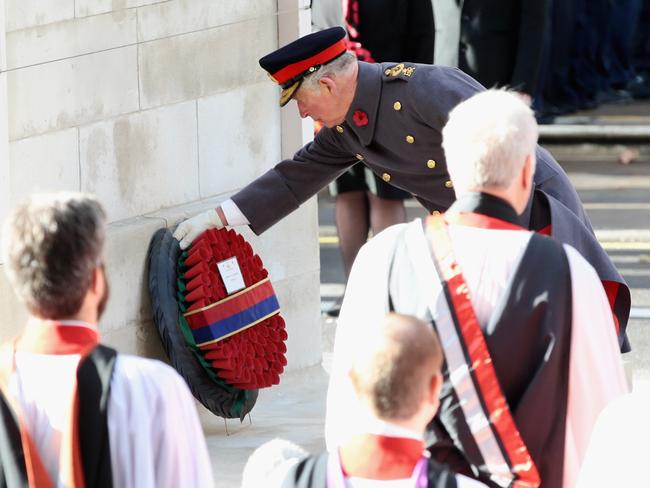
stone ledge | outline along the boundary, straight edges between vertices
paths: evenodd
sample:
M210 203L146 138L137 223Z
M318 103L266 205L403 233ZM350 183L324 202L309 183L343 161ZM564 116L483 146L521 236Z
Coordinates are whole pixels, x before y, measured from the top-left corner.
M549 142L566 142L570 143L577 142L594 142L603 143L632 142L650 144L650 125L597 125L551 124L551 125L539 125L539 138L542 143Z
M596 229L595 232L597 239L601 242L650 242L650 229Z
M632 151L633 156L632 163L646 163L650 162L650 143L642 143L630 141L625 143L615 143L577 142L561 141L556 141L540 142L541 145L552 153L556 160L577 161L592 161L596 162L609 161L617 161L622 155Z

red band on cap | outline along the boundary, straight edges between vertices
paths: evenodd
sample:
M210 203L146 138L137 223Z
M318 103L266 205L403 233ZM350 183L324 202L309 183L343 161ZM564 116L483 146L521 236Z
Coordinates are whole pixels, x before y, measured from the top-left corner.
M272 76L280 86L281 85L294 78L307 70L312 66L324 64L330 61L345 51L346 46L343 38L336 43L326 49L307 59L291 64L272 74Z

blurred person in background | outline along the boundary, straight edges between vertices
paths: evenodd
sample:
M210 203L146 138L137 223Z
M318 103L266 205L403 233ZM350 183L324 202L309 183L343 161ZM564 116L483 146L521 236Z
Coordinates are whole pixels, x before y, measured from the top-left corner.
M535 96L541 64L549 17L550 0L467 0L460 2L456 0L432 0L435 25L435 39L434 64L457 67L474 78L488 88L505 86L525 94L531 99Z
M311 0L310 4L311 14L312 32L318 31L332 27L339 26L344 26L343 9L343 0Z
M346 27L348 37L348 47L361 61L374 62L404 61L429 64L433 62L433 18L430 0L312 0L313 27L321 28L336 18L336 14L341 13L340 23L334 24ZM408 192L395 187L384 181L360 162L330 184L330 192L335 198L335 218L346 279L349 274L353 262L360 248L367 241L369 230L374 235L389 226L405 221L406 216L403 201L411 196ZM340 300L327 313L336 317L340 309ZM331 12L326 18L324 10Z
M545 45L544 54L537 93L534 106L537 112L538 122L543 123L552 122L555 116L572 112L579 109L593 108L597 106L594 98L589 98L571 82L571 63L576 39L575 26L577 14L577 6L575 0L551 1L549 31Z
M554 117L582 110L593 109L604 103L627 103L633 98L644 98L650 96L650 84L645 74L650 62L650 18L648 14L648 1L632 0L573 0L564 2L552 1L550 33L545 50L545 56L537 99L538 120L542 123L551 123Z
M632 60L635 71L636 77L630 84L628 88L635 98L646 98L650 97L650 0L642 0L637 26L634 35L632 43Z
M606 90L624 91L626 96L631 98L633 95L630 91L636 75L633 62L633 49L634 37L638 29L641 6L641 0L619 0L608 3L608 22L607 37L603 66L606 79Z

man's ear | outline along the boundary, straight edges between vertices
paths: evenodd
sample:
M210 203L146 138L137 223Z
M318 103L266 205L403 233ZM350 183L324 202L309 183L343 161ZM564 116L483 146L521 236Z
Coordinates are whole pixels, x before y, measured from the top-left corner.
M439 406L439 402L440 394L443 383L443 376L439 371L437 374L433 375L430 382L427 400L427 404L429 405L432 410L434 415L437 411Z
M338 95L338 88L336 83L334 79L328 76L323 76L319 81L319 83L321 90L326 90L328 94L335 96Z
M106 284L105 279L105 274L103 265L96 267L93 272L92 277L91 287L93 294L101 297L103 295Z
M443 383L443 377L440 372L432 377L431 384L431 392L434 399L438 401Z
M521 175L522 179L521 183L524 188L529 189L532 185L534 173L535 163L535 154L531 153L526 157L522 171Z

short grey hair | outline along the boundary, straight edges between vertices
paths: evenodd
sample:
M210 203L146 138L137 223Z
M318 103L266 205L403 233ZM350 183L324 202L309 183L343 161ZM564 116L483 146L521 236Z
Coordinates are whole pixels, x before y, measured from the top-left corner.
M305 77L302 83L301 88L308 90L314 90L318 87L320 80L324 77L331 77L341 73L347 71L351 65L357 61L356 57L351 51L347 51L332 61L322 66L313 73Z
M100 203L93 196L77 193L36 194L19 206L9 215L3 230L3 255L6 273L15 291L32 315L42 318L55 320L71 317L79 311L92 281L93 271L102 264L102 254L106 229L106 215Z
M501 89L492 89L480 93L459 104L450 112L448 121L443 130L443 145L449 174L457 194L472 190L491 189L507 189L521 169L527 156L534 155L538 136L538 127L532 110L517 93Z

